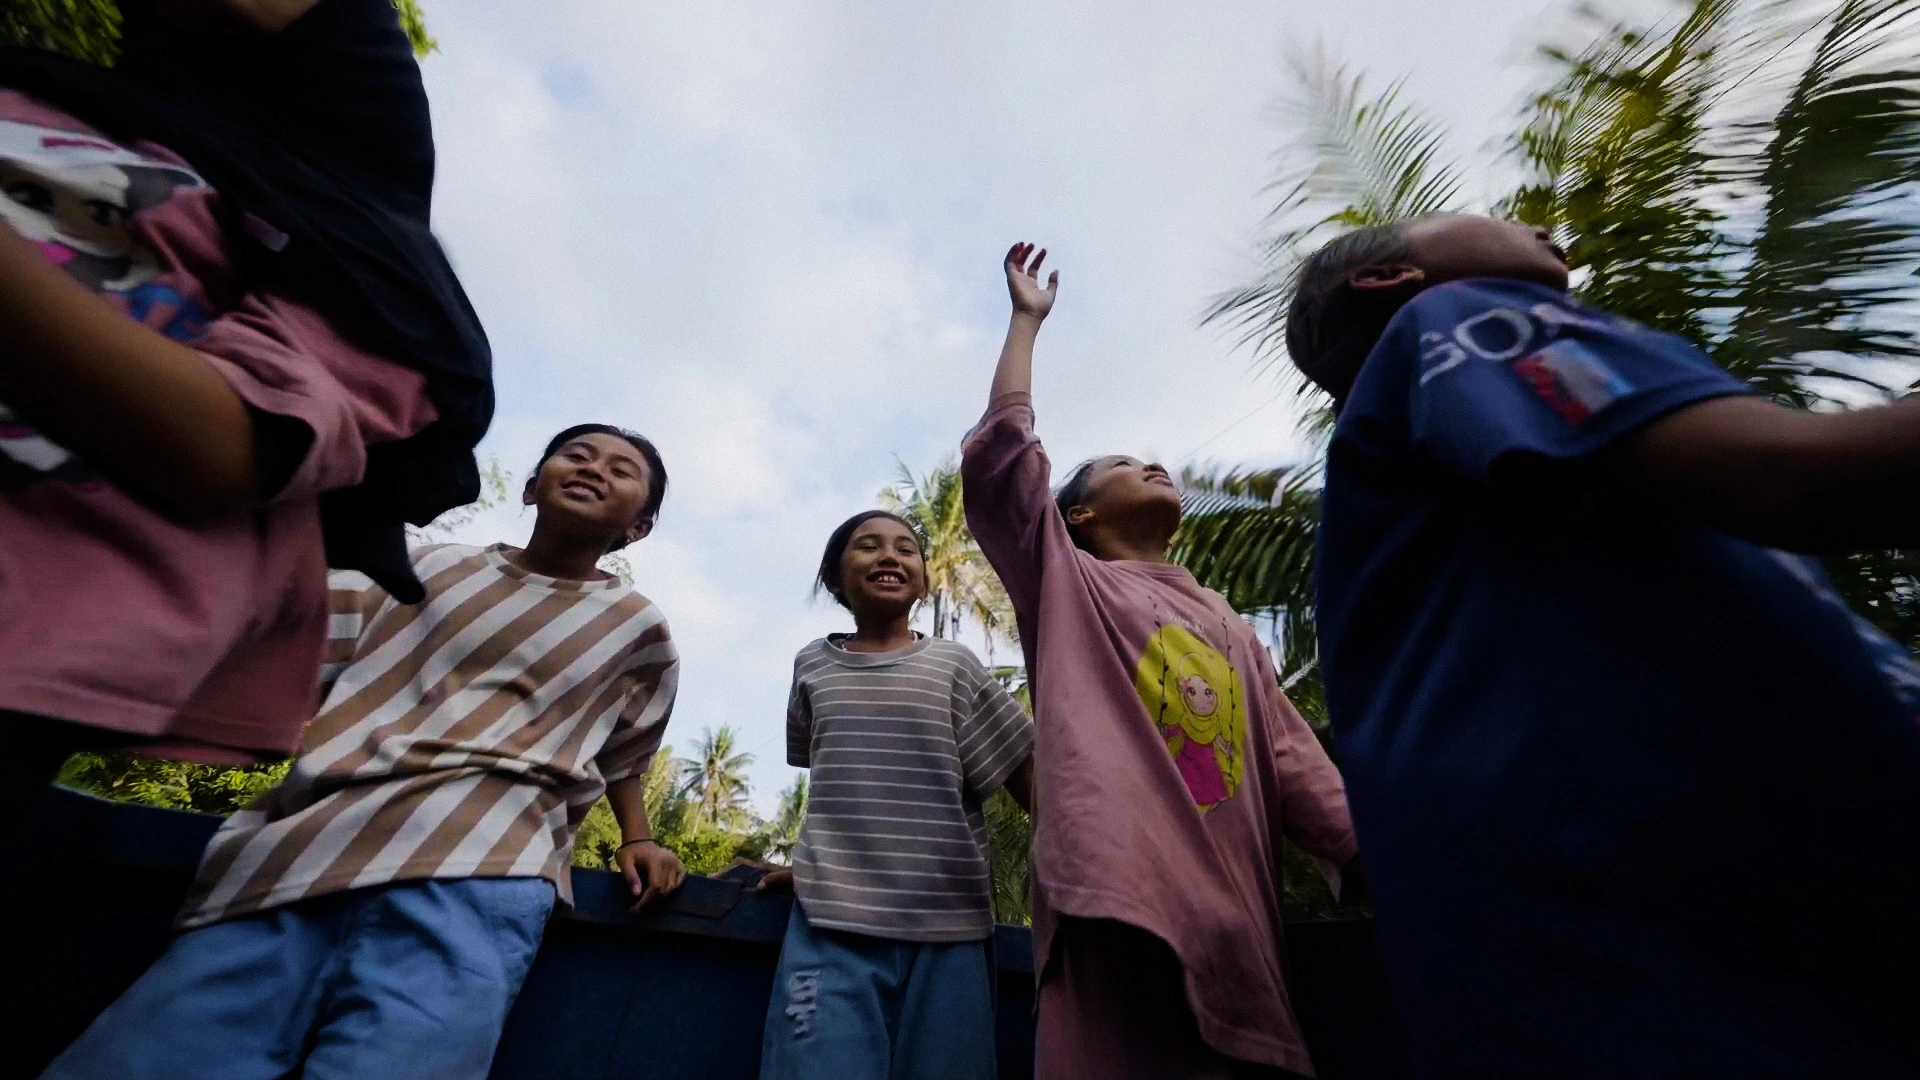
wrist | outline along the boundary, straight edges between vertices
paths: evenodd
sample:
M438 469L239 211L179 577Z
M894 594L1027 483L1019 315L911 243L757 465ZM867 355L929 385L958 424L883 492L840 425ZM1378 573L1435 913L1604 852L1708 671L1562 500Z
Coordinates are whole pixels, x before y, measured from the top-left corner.
M653 845L665 847L656 837L649 836L623 841L617 850L623 850L631 846L645 844L655 844Z
M1022 309L1016 308L1011 315L1010 323L1012 328L1036 333L1047 315L1043 313L1037 313Z

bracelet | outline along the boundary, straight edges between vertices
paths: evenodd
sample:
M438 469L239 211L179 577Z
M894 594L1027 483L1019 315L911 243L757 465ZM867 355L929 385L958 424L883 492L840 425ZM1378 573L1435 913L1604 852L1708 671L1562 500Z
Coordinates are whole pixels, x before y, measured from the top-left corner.
M616 850L624 850L625 847L631 846L636 844L651 843L664 847L656 837L646 837L622 843Z

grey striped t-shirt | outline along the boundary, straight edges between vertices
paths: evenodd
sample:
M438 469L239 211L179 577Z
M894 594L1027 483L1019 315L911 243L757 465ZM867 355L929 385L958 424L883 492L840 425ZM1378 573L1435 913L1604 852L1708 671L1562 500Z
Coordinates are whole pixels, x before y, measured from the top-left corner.
M884 654L850 652L826 638L804 647L797 656L787 727L789 764L811 769L808 809L793 861L796 892L811 925L899 940L941 942L985 939L992 928L987 839L981 804L1032 751L1032 721L964 645L925 638L906 649Z

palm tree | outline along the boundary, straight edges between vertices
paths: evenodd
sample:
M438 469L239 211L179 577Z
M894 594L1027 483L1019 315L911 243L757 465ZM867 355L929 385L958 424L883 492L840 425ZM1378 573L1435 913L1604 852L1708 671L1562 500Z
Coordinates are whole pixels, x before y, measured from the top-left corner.
M1716 361L1784 402L1833 408L1883 400L1912 388L1920 349L1910 332L1913 274L1920 261L1920 217L1910 209L1920 167L1920 74L1910 44L1920 19L1920 0L1853 0L1736 5L1729 0L1692 0L1658 26L1609 25L1585 50L1545 52L1560 68L1556 82L1533 99L1507 155L1525 182L1486 208L1553 229L1567 249L1583 299L1699 342ZM1316 56L1295 63L1295 117L1304 139L1279 182L1259 276L1216 299L1205 319L1237 326L1262 365L1281 359L1290 282L1301 257L1335 232L1433 210L1464 209L1464 170L1446 158L1441 128L1401 98L1399 83L1371 94L1363 78ZM1311 552L1318 511L1311 470L1197 477L1174 555L1243 610L1273 615L1285 628L1287 665L1311 664ZM1832 561L1829 568L1856 608L1908 644L1920 644L1920 559L1906 552L1877 552ZM1326 401L1300 382L1309 416L1324 425Z
M781 794L775 818L771 825L766 854L783 862L789 861L796 847L805 817L809 795L808 777L802 774Z
M692 759L681 763L681 794L690 800L691 817L695 824L715 829L738 829L745 823L749 786L744 771L755 757L750 753L735 751L735 734L731 728L723 725L717 729L706 729Z
M1015 634L1011 603L966 524L959 471L950 458L923 476L916 476L902 463L899 482L880 491L881 506L913 523L922 538L934 637L950 639L958 635L964 619L970 619L985 632L990 662L995 637L1013 638Z

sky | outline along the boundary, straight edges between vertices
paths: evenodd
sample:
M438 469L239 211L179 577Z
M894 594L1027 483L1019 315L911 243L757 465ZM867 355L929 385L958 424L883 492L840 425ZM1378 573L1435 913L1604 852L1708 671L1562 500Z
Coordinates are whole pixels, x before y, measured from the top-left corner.
M1169 463L1275 465L1300 458L1290 392L1219 328L1199 325L1209 297L1253 275L1266 186L1283 160L1287 56L1319 46L1383 82L1405 77L1407 94L1450 128L1460 157L1487 163L1541 72L1533 46L1564 24L1569 3L1537 0L1199 0L933 4L443 0L426 6L439 51L423 61L440 153L434 223L491 336L500 408L480 453L523 481L548 436L577 421L637 428L659 444L672 480L656 533L627 551L639 589L662 607L682 655L680 694L665 740L684 756L707 728L734 727L763 813L797 772L785 765L783 721L794 652L851 620L809 592L826 535L908 467L921 473L949 458L982 409L1008 312L1000 259L1016 239L1043 243L1061 276L1060 299L1038 342L1035 392L1039 431L1060 470L1097 453L1133 453ZM524 541L533 515L513 504L458 529L464 542ZM1485 165L1472 181L1496 191L1503 174Z

